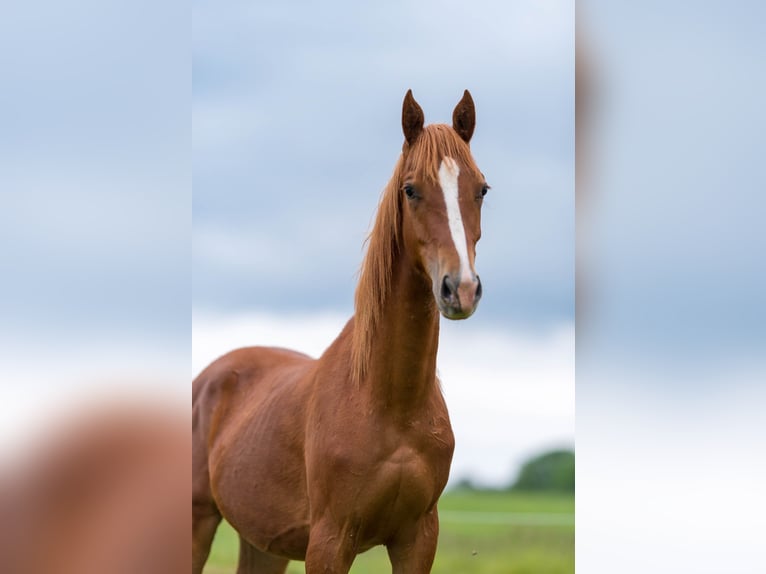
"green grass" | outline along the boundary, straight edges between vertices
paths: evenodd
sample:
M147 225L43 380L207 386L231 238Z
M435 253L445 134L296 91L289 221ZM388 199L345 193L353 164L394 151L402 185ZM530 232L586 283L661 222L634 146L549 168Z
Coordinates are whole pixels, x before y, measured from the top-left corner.
M442 514L439 543L433 570L433 574L569 574L574 572L574 499L572 495L560 494L454 491L443 495L439 503L439 509ZM238 537L229 524L221 523L204 574L231 574L235 573L238 550ZM351 573L356 574L390 573L391 569L384 547L377 547L356 558ZM288 574L303 574L305 570L302 562L291 562Z

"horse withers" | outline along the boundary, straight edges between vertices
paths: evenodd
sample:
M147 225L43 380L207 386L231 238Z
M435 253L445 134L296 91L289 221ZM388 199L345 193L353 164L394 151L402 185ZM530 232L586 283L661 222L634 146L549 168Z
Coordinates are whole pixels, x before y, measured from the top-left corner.
M474 266L475 246L480 236L480 211L488 187L468 148L475 126L475 108L468 90L453 111L453 124L424 125L424 113L409 90L403 102L402 123L405 141L392 177L383 193L356 290L354 315L319 360L286 349L259 347L238 349L214 361L193 382L193 573L201 573L219 521L224 517L240 535L239 573L283 574L290 560L305 560L306 573L347 573L356 555L376 545L386 545L394 573L429 573L435 555L438 532L437 500L446 485L455 441L436 372L440 313L448 319L465 319L475 311L483 290Z

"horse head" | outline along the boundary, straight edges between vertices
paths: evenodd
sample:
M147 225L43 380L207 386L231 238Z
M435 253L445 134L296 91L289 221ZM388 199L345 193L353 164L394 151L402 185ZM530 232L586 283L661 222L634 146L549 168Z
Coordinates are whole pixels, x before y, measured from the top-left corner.
M430 280L435 301L441 314L448 319L464 319L473 314L482 295L481 282L475 268L475 247L481 235L481 207L489 186L473 160L469 146L475 125L475 107L470 93L466 91L454 110L452 126L435 124L424 127L424 113L409 90L403 102L402 125L405 138L399 191L402 195L402 234L403 250Z

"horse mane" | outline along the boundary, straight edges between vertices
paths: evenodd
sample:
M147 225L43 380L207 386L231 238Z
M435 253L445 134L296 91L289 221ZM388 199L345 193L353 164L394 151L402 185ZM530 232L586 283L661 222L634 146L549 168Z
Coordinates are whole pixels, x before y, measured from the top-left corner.
M480 172L473 159L468 144L461 139L452 127L445 124L433 124L425 127L412 146L405 143L391 178L382 193L374 225L366 241L368 247L363 261L355 294L355 312L352 345L352 377L358 384L368 371L373 339L390 290L394 264L401 248L402 218L402 193L403 177L416 172L418 177L431 183L438 183L438 171L443 157L451 157L467 169L481 177Z

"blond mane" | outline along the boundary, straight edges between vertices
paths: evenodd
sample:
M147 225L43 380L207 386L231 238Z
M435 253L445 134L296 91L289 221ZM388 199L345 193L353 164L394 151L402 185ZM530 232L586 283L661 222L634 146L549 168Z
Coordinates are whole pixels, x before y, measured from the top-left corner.
M374 225L367 239L367 252L363 261L355 296L355 313L352 346L352 375L355 381L360 382L368 371L373 339L390 290L394 263L401 248L402 208L402 196L401 189L404 176L414 172L420 178L431 183L438 182L438 171L443 157L451 157L468 170L481 177L468 146L449 125L433 124L425 127L412 146L405 144L390 180L383 191Z

